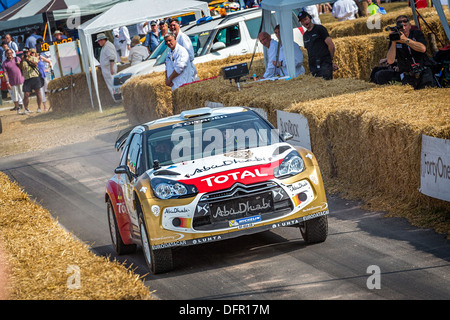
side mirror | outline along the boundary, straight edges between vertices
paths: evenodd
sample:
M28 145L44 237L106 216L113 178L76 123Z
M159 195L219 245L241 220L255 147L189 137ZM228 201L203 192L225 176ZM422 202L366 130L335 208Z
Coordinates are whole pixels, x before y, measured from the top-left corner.
M130 181L133 179L132 175L127 166L126 165L122 165L115 168L114 173L119 174L126 174Z
M293 138L294 136L290 133L286 131L284 132L283 132L281 136L284 141L287 141Z
M226 44L222 42L217 42L215 43L214 43L211 49L211 52L215 52L222 49L226 48Z

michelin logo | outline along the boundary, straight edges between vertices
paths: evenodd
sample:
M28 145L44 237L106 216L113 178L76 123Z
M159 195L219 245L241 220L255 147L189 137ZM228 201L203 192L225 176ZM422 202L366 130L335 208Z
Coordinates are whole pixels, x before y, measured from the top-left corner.
M259 215L256 216L248 217L235 220L230 220L229 222L229 226L232 227L239 227L237 228L248 227L253 226L255 222L257 222L261 221L261 216Z

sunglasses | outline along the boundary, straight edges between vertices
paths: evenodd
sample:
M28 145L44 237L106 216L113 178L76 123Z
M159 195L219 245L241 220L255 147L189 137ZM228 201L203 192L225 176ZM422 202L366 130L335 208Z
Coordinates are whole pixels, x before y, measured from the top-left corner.
M402 19L404 20L398 20L397 23L407 23L410 21L406 19Z

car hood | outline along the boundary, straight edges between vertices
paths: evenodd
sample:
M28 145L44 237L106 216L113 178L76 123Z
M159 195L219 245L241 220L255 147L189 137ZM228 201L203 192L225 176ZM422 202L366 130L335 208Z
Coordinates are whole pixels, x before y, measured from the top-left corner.
M285 156L295 148L286 143L279 143L273 145L243 150L229 152L222 154L189 161L182 162L167 166L164 166L156 170L152 169L147 172L150 179L157 178L165 178L178 181L190 185L195 185L199 192L208 192L216 190L228 188L237 183L249 184L269 180L273 178L274 168L278 167Z
M151 73L154 65L156 61L156 59L151 59L139 63L133 66L131 66L118 72L116 76L119 76L125 74L130 74L135 75L143 73L144 74Z

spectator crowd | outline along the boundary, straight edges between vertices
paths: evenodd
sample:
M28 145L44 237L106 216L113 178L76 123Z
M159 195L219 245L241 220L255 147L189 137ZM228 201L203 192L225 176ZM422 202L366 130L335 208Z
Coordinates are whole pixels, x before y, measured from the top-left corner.
M194 62L193 47L190 38L180 30L181 18L164 18L159 20L145 21L136 25L136 35L131 37L128 27L124 26L112 30L112 38L108 38L106 33L96 34L96 43L101 47L99 62L103 77L111 93L118 62L128 62L135 65L149 58L161 42L165 42L170 50L166 59L166 84L173 90L186 83L196 80L197 71ZM28 114L32 112L28 107L31 93L35 93L38 106L36 112L47 111L46 103L47 85L52 73L52 63L48 52L40 52L39 45L44 40L37 30L33 30L27 37L18 36L14 38L8 33L1 38L0 53L4 78L9 93L14 104L13 110L20 114ZM386 13L379 0L342 0L338 0L333 3L325 3L304 7L297 17L304 29L303 40L308 56L309 69L312 75L329 80L333 78L333 72L339 68L334 61L335 46L326 28L321 24L320 15L328 12L339 21L351 20L360 17ZM423 33L411 24L407 16L398 16L395 22L402 26L398 40L391 39L387 56L377 67L372 70L371 81L381 85L394 81L413 85L416 89L437 85L427 67L426 42ZM274 40L267 32L261 32L257 37L266 50L268 63L263 78L287 76L286 58L280 36L280 25L274 28ZM296 76L304 74L303 55L299 46L294 41L295 71ZM239 8L238 1L229 1L227 10L235 10L259 7L262 0L243 1L245 8ZM60 42L69 36L56 29L51 40ZM222 10L223 5L216 11L223 15Z

